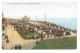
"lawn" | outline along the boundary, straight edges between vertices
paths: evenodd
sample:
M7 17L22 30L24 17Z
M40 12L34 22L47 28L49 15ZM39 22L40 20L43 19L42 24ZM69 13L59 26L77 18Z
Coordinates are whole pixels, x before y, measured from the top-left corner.
M17 30L20 35L23 39L27 39L27 35L22 31Z
M73 38L66 37L68 38L63 38L53 39L43 40L38 43L33 49L76 49L77 47L77 38L75 37L71 37Z
M20 35L23 39L27 39L27 38L27 34L25 33L24 32L24 31L18 28L17 29L17 30ZM27 31L28 33L28 37L29 35L30 37L29 36L28 39L30 39L34 36L31 35L36 34L34 35L39 36L39 33L35 31L33 32Z

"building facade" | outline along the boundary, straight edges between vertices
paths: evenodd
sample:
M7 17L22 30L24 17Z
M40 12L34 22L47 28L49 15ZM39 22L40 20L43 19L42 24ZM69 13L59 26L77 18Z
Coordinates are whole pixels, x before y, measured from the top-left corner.
M25 15L22 19L23 22L29 22L30 20L30 18L29 18Z

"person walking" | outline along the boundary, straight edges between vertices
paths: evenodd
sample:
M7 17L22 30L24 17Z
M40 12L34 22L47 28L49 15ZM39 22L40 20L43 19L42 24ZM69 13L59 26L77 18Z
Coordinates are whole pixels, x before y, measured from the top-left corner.
M41 40L43 40L43 34L41 32Z

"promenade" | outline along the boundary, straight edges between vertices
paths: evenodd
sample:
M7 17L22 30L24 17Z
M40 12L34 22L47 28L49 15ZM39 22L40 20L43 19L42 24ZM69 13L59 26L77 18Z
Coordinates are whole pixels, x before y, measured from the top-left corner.
M27 45L29 47L30 46L31 47L29 44L33 43L34 45L36 40L30 39L31 40L26 40L22 38L16 30L14 30L14 26L10 25L8 25L7 28L7 33L9 40L8 44L4 38L4 36L1 38L3 38L2 43L4 49L13 49L15 46L16 45L18 44L22 46L24 50L24 46Z

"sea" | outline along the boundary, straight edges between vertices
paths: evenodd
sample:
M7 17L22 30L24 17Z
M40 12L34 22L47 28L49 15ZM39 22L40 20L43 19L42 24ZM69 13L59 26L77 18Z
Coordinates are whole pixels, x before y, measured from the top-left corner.
M69 29L76 30L77 30L77 18L46 18L46 21L57 24L58 25L62 26ZM45 21L45 18L34 18L31 20L40 21Z

